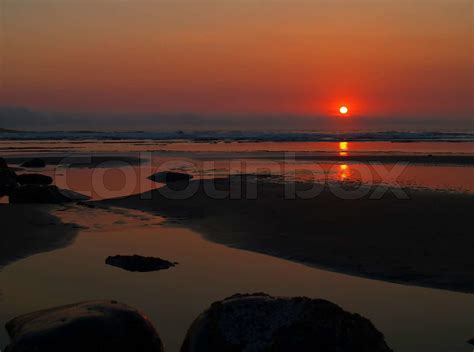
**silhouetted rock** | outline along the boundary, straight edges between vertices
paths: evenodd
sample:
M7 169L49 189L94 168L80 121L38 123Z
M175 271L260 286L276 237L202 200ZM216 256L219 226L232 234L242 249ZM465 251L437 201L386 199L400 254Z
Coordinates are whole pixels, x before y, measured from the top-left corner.
M474 345L474 338L471 339L467 341L467 342L472 345Z
M324 300L304 298L276 298L260 293L258 294L242 295L238 294L219 302L215 303L195 320L188 332L182 347L181 352L263 351L282 352L292 351L305 352L363 352L367 351L376 352L390 352L383 335L372 324L369 320L357 314L348 313L335 304Z
M22 167L35 168L42 168L46 166L46 164L44 160L37 158L33 159L32 159L25 162L21 165Z
M57 204L65 203L83 200L87 200L88 197L78 193L68 190L62 190L55 186L47 185L23 185L16 188L10 192L9 199L10 203L34 203Z
M153 326L147 318L137 310L123 304L113 301L91 301L53 308L28 314L15 318L7 323L6 327L11 339L10 345L6 347L6 352L24 352L28 351L43 352L66 352L102 351L125 352L135 351L146 352L160 352L164 351L161 339Z
M145 257L136 255L130 256L117 255L115 256L109 256L106 260L106 264L124 269L129 271L136 272L143 272L156 271L160 270L167 269L176 265L177 263L170 262L159 258L149 257Z
M23 174L17 176L17 182L22 185L28 184L45 185L49 185L51 184L53 180L50 176L38 174Z
M11 170L8 166L6 162L3 158L0 158L0 197L7 195L12 190L16 187L17 187L17 183L16 179L17 177L14 171Z
M184 181L188 181L193 178L193 176L185 173L176 172L168 171L163 171L165 172L160 172L149 176L149 179L155 182L166 183L166 184L176 182Z
M8 169L8 165L4 158L0 157L0 170L4 169Z
M0 197L6 196L7 195L17 186L16 182L14 178L10 177L10 175L1 170L0 171Z

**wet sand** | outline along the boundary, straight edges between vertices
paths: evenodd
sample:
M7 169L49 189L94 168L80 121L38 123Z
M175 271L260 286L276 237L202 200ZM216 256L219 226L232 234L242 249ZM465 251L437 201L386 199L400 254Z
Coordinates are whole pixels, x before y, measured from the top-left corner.
M0 269L10 263L35 254L49 251L65 247L71 244L74 240L78 232L77 226L73 224L68 224L61 222L59 218L50 214L50 211L58 208L42 205L24 205L0 204L0 216L1 220L0 227Z
M420 190L407 190L409 199L398 199L389 192L381 199L370 199L371 193L359 199L341 199L326 188L318 196L311 199L284 199L285 185L269 181L258 182L255 199L244 198L231 199L224 192L231 190L235 198L240 186L243 195L257 184L252 182L242 184L236 177L231 181L224 179L192 181L190 187L196 187L193 195L185 199L172 199L183 195L166 187L139 195L100 202L104 204L147 211L168 217L168 223L179 223L201 233L209 240L237 248L263 253L330 270L365 277L412 285L431 287L470 293L474 292L474 241L471 234L474 195ZM297 189L305 189L312 185L296 184Z
M177 226L162 226L162 219L151 214L133 210L116 208L101 209L75 206L69 206L63 211L53 213L65 222L84 226L74 243L66 248L32 256L8 266L0 273L0 325L21 314L50 307L88 300L108 298L128 303L146 313L157 328L165 342L167 352L177 352L192 321L212 303L239 292L264 292L279 296L303 296L326 299L336 303L348 311L359 313L369 318L385 335L390 346L397 352L467 352L466 340L472 336L471 322L474 311L474 296L470 294L395 284L325 271L258 253L230 248L204 239L193 231ZM169 270L145 273L132 273L104 264L109 255L135 253L147 256L156 256L179 262L177 266ZM0 328L0 349L10 342L5 330Z
M349 310L369 317L386 336L395 351L412 352L466 351L466 339L471 338L472 297L474 277L473 241L470 232L473 197L470 165L450 166L436 164L436 144L413 154L430 159L429 166L411 164L398 180L404 186L448 189L463 185L472 195L429 191L409 191L410 200L396 200L389 194L381 200L359 199L342 201L326 190L315 199L283 199L283 186L271 178L261 178L256 199L213 199L206 196L203 183L191 199L171 200L168 188L126 198L103 201L104 209L77 205L58 206L0 205L0 319L3 323L17 315L48 307L89 299L112 298L129 303L148 313L165 338L168 351L178 351L187 328L195 317L213 302L238 292L267 292L275 295L306 296L329 299ZM60 149L50 150L46 158L50 167L33 171L51 175L58 186L82 193L90 191L94 199L119 197L161 186L146 179L163 162L176 157L170 168L192 173L197 177L219 177L238 172L266 172L269 165L286 171L274 162L284 153L278 151L194 152L169 151L154 154L151 163L124 168L122 161L139 154L127 148L124 155L99 148L116 148L99 141L90 145L99 161L114 161L98 172L89 165L74 165L70 170L54 167L62 155L82 158L89 155L78 149L76 153L63 153ZM119 254L155 256L177 261L181 264L169 271L143 274L131 273L105 265L105 257ZM342 180L357 184L357 163L346 163L347 155L334 164L322 162L324 171L320 176L331 182ZM307 147L296 145L296 163L285 165L288 169L312 169L311 158L327 154L333 161L337 152L300 152ZM9 161L25 161L37 155L18 149ZM248 168L239 168L228 162L240 158L251 159ZM196 169L179 169L183 160L197 160ZM215 183L220 190L230 189L227 180L219 179ZM0 328L0 349L8 343L6 332ZM201 169L199 162L207 159L218 161ZM442 153L452 153L449 164L457 157L454 152L440 147ZM461 143L451 143L462 148L461 157L467 148ZM166 216L165 226L155 214ZM126 181L139 181L132 189ZM205 183L208 190L213 183L208 179ZM423 286L446 289L439 290L415 286ZM66 223L81 224L83 229ZM246 144L237 144L247 151ZM404 150L392 152L402 155ZM146 213L130 209L143 209Z

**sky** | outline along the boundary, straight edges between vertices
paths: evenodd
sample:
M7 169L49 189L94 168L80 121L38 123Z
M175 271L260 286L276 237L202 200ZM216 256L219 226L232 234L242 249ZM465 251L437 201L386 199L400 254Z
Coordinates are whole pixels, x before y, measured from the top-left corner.
M137 119L153 126L153 116L178 123L184 116L205 116L206 128L238 124L251 126L257 116L270 124L274 121L289 128L297 121L304 121L304 125L317 129L321 121L343 121L337 111L342 104L349 107L349 120L380 125L407 122L419 127L440 125L470 128L474 117L474 69L473 42L474 2L470 0L286 0L185 0L67 0L0 0L0 19L0 123L22 118L27 122L32 113L37 121L61 120L62 126L75 125L85 116L84 121L99 120L112 123L119 116L124 126L134 126Z

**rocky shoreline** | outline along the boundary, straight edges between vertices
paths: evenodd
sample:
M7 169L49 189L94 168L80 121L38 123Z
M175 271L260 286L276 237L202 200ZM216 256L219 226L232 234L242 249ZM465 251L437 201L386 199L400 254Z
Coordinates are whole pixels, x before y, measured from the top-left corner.
M346 312L335 304L328 301L303 297L274 297L261 293L253 294L237 294L218 302L213 303L210 308L197 317L188 331L181 348L181 352L207 352L240 351L263 352L267 351L332 352L393 352L386 343L383 334L377 330L369 320L359 315ZM133 308L113 300L82 302L26 314L13 319L5 325L12 342L6 347L6 352L22 352L26 351L49 352L115 351L158 352L166 351L165 345L155 328L144 314Z

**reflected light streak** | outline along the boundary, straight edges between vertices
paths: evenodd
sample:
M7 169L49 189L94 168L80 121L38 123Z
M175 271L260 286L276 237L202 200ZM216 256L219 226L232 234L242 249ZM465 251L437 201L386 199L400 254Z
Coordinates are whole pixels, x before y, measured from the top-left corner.
M347 151L349 150L349 143L345 141L341 141L343 142L339 142L339 151L340 149L339 155L342 156L346 156L348 155Z
M342 164L340 165L339 166L339 177L338 177L340 181L343 181L347 179L350 175L350 169L348 165L346 164Z

